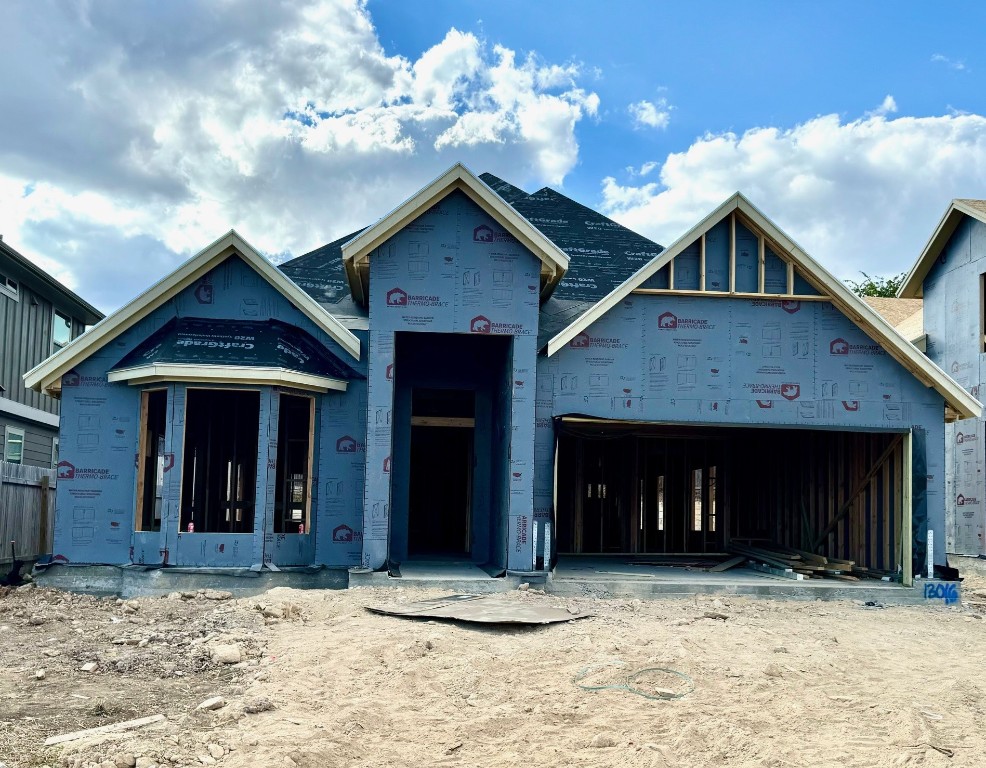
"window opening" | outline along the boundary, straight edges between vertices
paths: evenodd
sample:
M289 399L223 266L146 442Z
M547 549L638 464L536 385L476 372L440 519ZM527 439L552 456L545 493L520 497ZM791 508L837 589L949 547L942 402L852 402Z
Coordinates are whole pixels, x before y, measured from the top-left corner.
M310 511L309 496L309 483L312 447L311 437L313 398L281 394L280 399L278 434L278 451L275 498L275 512L274 525L276 533L310 533L309 518Z
M707 531L712 532L716 532L717 516L716 500L717 494L717 466L712 466L708 468L707 495L708 502Z
M0 274L0 292L9 296L14 299L19 299L18 285L17 281L1 273Z
M182 497L181 530L187 532L234 533L251 533L254 527L255 493L258 453L260 395L257 391L188 389L186 399L185 429L182 474Z
M16 464L23 464L23 459L24 443L25 435L24 430L8 426L5 431L5 439L4 460L9 463Z
M72 338L72 322L71 318L57 311L53 312L53 324L52 337L54 346L60 348L67 344Z
M692 520L692 530L696 532L702 531L703 502L702 498L703 488L703 470L699 468L692 471L692 507L693 511Z
M141 433L138 472L138 494L137 531L159 531L161 527L164 475L166 467L165 442L167 403L167 390L162 390L144 391L141 396Z
M659 531L665 531L665 476L659 475L657 481L657 510L658 514L657 521L657 526Z

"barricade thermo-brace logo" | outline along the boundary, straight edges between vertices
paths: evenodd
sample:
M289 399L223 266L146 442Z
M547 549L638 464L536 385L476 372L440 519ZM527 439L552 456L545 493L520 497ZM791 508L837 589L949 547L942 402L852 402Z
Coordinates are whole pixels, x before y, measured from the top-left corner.
M774 384L759 383L744 385L753 395L778 394L790 401L798 400L801 393L800 384L791 383L779 384ZM770 401L762 401L758 399L758 404ZM761 408L773 406L767 406L760 404Z
M57 479L73 479L75 475L75 466L68 461L64 460L57 463Z
M470 323L470 333L487 334L491 333L491 323L489 319L482 315L480 315L473 318Z
M852 344L842 337L830 340L830 355L840 356L849 355L875 355L884 353L883 348L877 344Z
M968 497L962 494L958 494L956 497L956 506L969 506L976 505L980 502L976 497Z
M859 410L860 404L858 400L853 400L849 401L841 401L845 411L850 412L855 412Z
M386 297L386 304L389 306L406 306L408 303L408 295L404 290L395 287L387 292Z
M797 300L784 300L781 302L781 306L784 311L791 314L795 313L799 311L801 307L801 302Z
M410 294L398 286L387 291L386 296L386 305L390 307L407 307L411 306L430 307L443 306L443 301L440 296L433 294Z
M583 349L595 348L618 349L623 349L627 348L627 344L623 343L619 337L593 337L583 332L575 336L569 343L570 348Z
M490 243L512 241L513 237L505 231L498 231L489 226L484 224L474 228L473 233L473 241L481 243Z
M353 530L349 525L342 524L333 529L332 534L332 538L333 542L346 543L352 542L360 538L360 533Z
M968 442L973 442L977 440L978 436L974 433L966 434L959 431L956 435L956 444L962 444Z
M349 435L345 435L337 439L336 444L336 451L339 453L356 453L364 449L364 445Z
M388 474L391 472L392 460L390 456L384 457L382 468L383 473Z
M662 330L712 330L713 326L707 319L701 318L689 318L679 317L670 311L666 311L658 316L658 328Z

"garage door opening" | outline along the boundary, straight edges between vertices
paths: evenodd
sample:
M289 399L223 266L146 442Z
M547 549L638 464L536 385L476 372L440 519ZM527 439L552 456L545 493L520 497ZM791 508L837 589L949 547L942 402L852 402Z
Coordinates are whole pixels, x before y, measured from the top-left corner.
M909 536L904 536L905 478L904 439L895 433L779 429L660 426L564 419L559 430L557 502L558 550L560 554L695 556L722 555L739 546L777 546L847 560L877 572L895 573L903 563L902 552L911 546Z

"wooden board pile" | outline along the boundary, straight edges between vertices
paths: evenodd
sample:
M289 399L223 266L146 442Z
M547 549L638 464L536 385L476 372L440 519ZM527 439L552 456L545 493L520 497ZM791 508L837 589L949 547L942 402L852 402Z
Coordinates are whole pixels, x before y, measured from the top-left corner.
M857 566L853 561L830 558L810 552L776 544L762 545L746 544L734 541L730 543L729 552L747 559L747 567L767 573L797 580L812 578L829 578L848 581L858 581L860 577L886 578L886 573Z

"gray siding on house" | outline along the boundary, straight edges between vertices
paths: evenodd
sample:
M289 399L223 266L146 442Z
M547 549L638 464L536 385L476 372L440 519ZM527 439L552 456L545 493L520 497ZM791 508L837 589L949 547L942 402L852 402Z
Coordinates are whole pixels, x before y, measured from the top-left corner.
M23 464L46 467L52 466L52 439L57 436L57 430L53 428L47 428L38 424L12 418L6 414L0 413L0 461L5 455L6 426L10 426L23 430L25 435L24 445Z
M25 388L22 376L52 353L52 319L55 308L50 300L35 292L26 281L20 281L18 300L0 292L0 338L2 345L0 356L0 385L4 388L3 397L54 414L59 412L58 401L47 395ZM73 332L77 335L82 330L74 320ZM6 271L0 265L0 272Z

